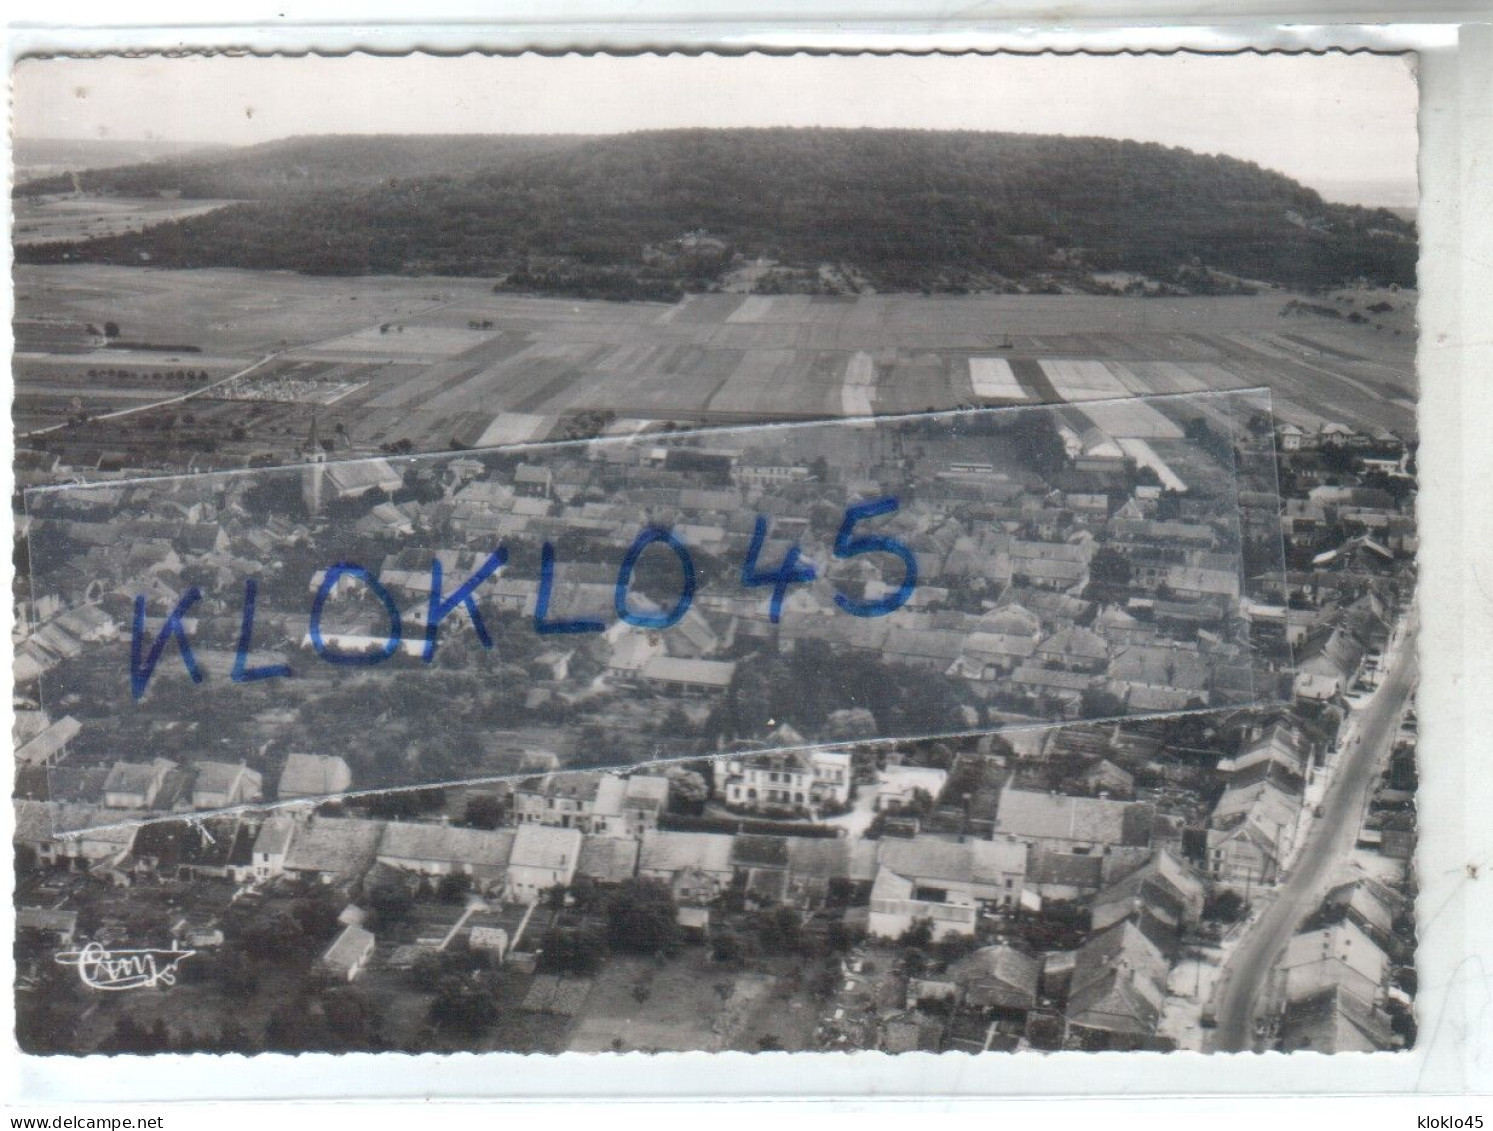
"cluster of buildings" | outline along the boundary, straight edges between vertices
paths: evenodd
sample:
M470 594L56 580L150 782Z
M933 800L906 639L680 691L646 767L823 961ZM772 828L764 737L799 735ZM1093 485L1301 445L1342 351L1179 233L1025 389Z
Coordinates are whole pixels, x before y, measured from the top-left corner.
M825 467L809 443L771 448L601 443L500 465L469 455L421 468L414 489L380 460L353 473L318 460L301 472L306 513L260 514L244 482L189 480L170 487L116 484L57 497L34 522L37 584L18 617L18 757L16 838L43 865L69 865L123 886L153 875L261 886L287 880L355 888L387 871L430 885L455 875L492 901L534 908L551 889L649 879L669 887L683 927L708 933L728 892L748 907L790 906L808 918L831 912L877 941L968 942L967 954L908 982L905 1002L877 1013L875 1042L884 1048L1157 1047L1171 969L1200 933L1206 896L1276 883L1298 846L1354 696L1374 683L1396 612L1413 588L1414 531L1405 497L1352 480L1405 474L1381 439L1276 436L1297 495L1216 493L1197 450L1147 444L1161 487L1136 477L1133 452L1096 429L1061 438L1069 459L1059 472L989 462L990 437L940 443L912 428ZM764 592L702 587L685 618L661 633L612 622L593 638L602 661L577 675L577 645L555 636L528 665L533 684L584 724L594 687L691 709L723 700L742 657L817 640L946 677L985 712L961 723L1071 720L1013 758L967 753L938 769L911 753L875 770L862 750L826 749L779 721L775 751L719 752L709 785L714 824L671 820L671 777L650 773L545 773L499 790L495 827L378 818L315 804L351 790L355 771L340 757L295 753L279 764L136 755L74 765L78 736L120 708L106 697L54 719L38 707L48 671L126 633L136 595L160 618L192 582L207 593L185 626L207 671L229 672L243 578L271 574L284 551L313 548L331 522L356 541L411 625L424 625L435 557L449 578L466 577L493 546L586 545L556 576L550 616L593 616L613 607L617 559L646 517L710 558L739 566L763 500L771 496L771 533L760 560L779 563L793 546L828 548L824 509L911 485L885 529L917 554L919 582L911 602L889 618L846 617L833 604L836 590L872 600L898 585L901 565L888 555L855 556L827 583L791 586L775 624ZM1392 892L1366 881L1335 891L1316 924L1292 941L1277 986L1281 1047L1383 1047L1401 911ZM256 663L286 659L306 643L304 601L278 608L272 595L257 611ZM346 922L322 962L349 979L381 960L380 939L366 923ZM1209 707L1213 763L1172 751L1167 716ZM515 570L484 583L483 604L532 617L537 586ZM1244 543L1284 541L1287 567L1246 576ZM368 602L366 630L353 619L337 638L346 649L378 637L382 607ZM876 835L847 835L833 823L862 801L875 813ZM872 1037L827 1018L824 1047L858 1046ZM1015 921L1065 924L1049 936L1011 930ZM1162 716L1082 726L1093 716ZM1399 830L1387 818L1380 833L1387 853ZM753 822L791 816L770 834ZM1359 452L1346 465L1323 450ZM458 615L442 631L470 631Z
M306 613L325 576L313 571L301 587L279 583L285 560L304 560L335 530L338 558L364 562L397 606L406 631L390 663L418 663L436 559L453 586L501 544L510 563L478 590L483 608L536 617L539 547L558 547L547 616L599 618L603 632L550 639L530 669L532 707L560 705L584 726L595 689L593 667L573 663L580 646L601 660L605 688L623 695L646 693L696 711L724 699L743 657L815 640L943 677L971 704L949 730L984 722L1163 712L1247 702L1253 693L1255 658L1240 615L1245 591L1237 491L1186 441L1154 441L1178 490L1137 481L1133 459L1099 460L1104 444L1076 444L1064 468L1039 473L997 436L947 438L903 424L843 447L831 466L811 428L788 430L773 444L607 442L524 457L465 456L428 461L403 475L384 460L328 461L314 426L305 468L264 472L285 478L299 491L274 493L257 475L98 485L43 497L28 520L34 589L20 597L18 689L35 703L55 666L106 652L120 663L139 598L155 631L192 585L204 593L182 623L205 679L222 681L234 668L246 579L260 578L254 625L254 662L263 666L289 663L302 648L377 654L388 636L389 611L348 576L331 594L337 621L313 641ZM876 523L916 555L918 582L908 603L888 617L847 617L835 599L876 600L899 587L907 568L892 554L859 553L824 568L815 582L790 585L776 620L767 593L732 583L701 587L683 618L659 632L616 619L617 566L643 523L667 527L696 555L723 563L732 580L750 553L758 510L772 511L760 563L782 562L792 548L826 563L835 532L826 508L899 493L899 510ZM105 680L89 711L99 719L153 708L121 699L125 680ZM473 638L471 619L458 611L441 625L442 640ZM818 779L812 788L776 791L789 804L837 792ZM660 598L636 584L627 599L635 613L658 609ZM470 646L466 663L479 667L488 657ZM170 649L160 670L182 675ZM295 729L294 706L279 729Z
M1409 908L1403 896L1381 883L1364 876L1333 888L1303 930L1291 939L1275 971L1274 983L1268 990L1273 1009L1268 1033L1282 1051L1349 1052L1382 1051L1396 1046L1393 1013L1408 1013L1412 999L1395 977L1403 966L1413 966L1413 940L1404 924Z

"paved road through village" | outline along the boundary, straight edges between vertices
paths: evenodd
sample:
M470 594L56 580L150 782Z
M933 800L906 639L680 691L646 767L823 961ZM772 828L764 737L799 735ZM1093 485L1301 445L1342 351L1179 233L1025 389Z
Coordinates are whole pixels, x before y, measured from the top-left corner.
M1310 824L1306 842L1275 899L1251 925L1235 949L1223 970L1214 1046L1219 1051L1251 1050L1257 1001L1282 950L1334 880L1355 844L1364 803L1397 729L1400 712L1414 686L1417 674L1416 639L1417 621L1412 610L1382 685L1357 716L1353 738L1340 756L1342 760L1322 804L1323 816Z

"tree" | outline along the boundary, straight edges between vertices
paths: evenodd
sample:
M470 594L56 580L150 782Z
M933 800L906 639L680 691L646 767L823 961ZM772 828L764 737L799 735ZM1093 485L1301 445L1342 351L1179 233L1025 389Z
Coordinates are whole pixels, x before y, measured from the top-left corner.
M487 981L479 977L469 979L451 977L444 979L429 1009L429 1020L438 1029L469 1037L477 1036L497 1019L498 1011L494 992Z
M298 898L291 906L291 913L306 938L316 941L328 938L338 927L340 910L338 902L326 888L318 888L308 895Z
M539 960L539 967L544 972L585 976L593 974L599 969L607 954L606 938L597 929L554 929L545 936Z
M759 914L755 925L758 941L763 951L770 954L790 954L800 950L804 942L801 920L797 912L790 907L778 907Z
M348 985L330 987L321 996L321 1006L329 1034L325 1050L330 1052L364 1050L376 1050L384 1045L380 1020L371 998L360 988Z
M1130 562L1123 554L1111 547L1105 546L1097 550L1090 561L1089 572L1091 583L1121 590L1129 584L1133 575Z
M368 903L378 925L385 928L401 921L408 916L414 905L414 897L404 879L397 877L389 877L375 882L368 891Z
M1240 894L1230 889L1225 888L1210 894L1205 900L1202 915L1204 919L1212 922L1229 923L1238 922L1247 911L1247 906Z
M636 878L621 885L610 901L607 910L607 940L614 949L636 953L653 953L671 948L678 938L677 907L669 889L657 881Z
M922 948L930 945L933 937L933 925L931 920L926 918L918 918L911 923L898 940L901 945L908 948Z
M694 733L694 725L687 714L677 705L672 705L660 721L657 730L658 734L678 738L688 738Z
M441 877L437 890L438 898L444 903L461 903L472 890L473 885L471 876L464 873L457 873L453 872Z
M104 336L109 339L117 339L120 335L120 326L115 322L107 320L104 324Z
M671 809L679 812L697 815L703 812L705 805L709 798L709 788L703 776L697 772L679 767L671 767L666 774L669 784L669 799Z
M254 919L243 927L238 942L244 953L254 958L263 960L283 957L287 950L292 951L303 949L305 944L305 936L294 916L286 912L280 912L267 917Z
M504 815L504 807L502 801L496 794L486 793L473 793L468 795L463 818L463 822L466 826L478 829L491 830L497 829L501 825Z
M216 970L217 979L225 995L243 1001L251 999L257 991L259 983L258 967L243 952L235 948L224 948L219 955Z
M1118 696L1104 689L1090 688L1082 691L1080 699L1080 709L1082 717L1092 719L1117 717L1124 714L1124 703Z

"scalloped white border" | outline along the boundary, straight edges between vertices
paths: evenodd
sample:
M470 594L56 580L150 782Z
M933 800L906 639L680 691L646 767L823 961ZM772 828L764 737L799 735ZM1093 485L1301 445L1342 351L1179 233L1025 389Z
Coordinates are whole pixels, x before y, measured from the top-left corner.
M1441 23L1414 23L1411 4L1338 0L1338 13L1387 21L1377 26L1331 27L1333 10L1302 11L1285 0L1218 0L1201 16L1176 0L1130 3L1123 18L1134 24L1213 20L1216 26L1098 27L1123 15L1103 0L1063 6L1067 27L1040 27L1042 7L1012 3L953 23L916 0L760 6L755 13L687 0L592 0L560 26L540 0L506 3L501 26L451 0L426 0L419 25L393 0L365 4L362 17L387 24L309 25L343 17L324 0L283 19L285 7L252 0L210 9L180 0L154 0L128 5L55 3L44 13L55 24L8 28L7 62L29 53L222 49L268 52L538 51L1055 51L1413 50L1419 53L1422 253L1420 282L1422 734L1419 1044L1410 1054L1038 1054L676 1054L608 1056L499 1054L100 1058L30 1057L15 1052L11 977L0 978L0 1023L7 1046L3 1098L33 1104L170 1100L475 1098L544 1100L877 1099L951 1097L1459 1093L1493 1090L1489 968L1493 961L1493 774L1481 771L1479 736L1493 732L1488 639L1493 636L1493 490L1486 489L1493 460L1480 423L1493 418L1493 247L1488 220L1493 214L1493 29L1449 23L1458 14L1487 19L1488 5L1463 2ZM9 868L4 868L0 939L13 931ZM7 288L2 332L8 345L11 296ZM0 834L7 834L14 816L2 806Z

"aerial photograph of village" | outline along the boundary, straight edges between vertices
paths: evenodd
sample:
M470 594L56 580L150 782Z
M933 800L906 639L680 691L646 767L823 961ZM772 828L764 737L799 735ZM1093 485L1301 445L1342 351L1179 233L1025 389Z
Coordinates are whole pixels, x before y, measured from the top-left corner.
M1415 1044L1417 681L1415 93L1396 57L1204 59L1219 90L1269 88L1319 131L1339 128L1334 90L1373 90L1379 118L1342 125L1341 169L1310 166L1286 128L1247 130L1200 95L1193 133L1141 129L1161 56L1103 73L1111 95L980 116L960 99L886 110L833 61L791 113L770 99L751 121L638 89L607 109L574 94L525 124L450 118L435 81L530 82L534 68L604 66L762 89L789 60L278 59L26 60L14 72L15 998L19 1047L33 1055L308 1052L1395 1051ZM223 96L294 62L327 96L246 116ZM83 74L176 129L140 130L106 98L72 98ZM1027 84L1116 60L1016 61ZM921 89L969 82L956 59L926 59ZM418 105L370 118L383 73Z

